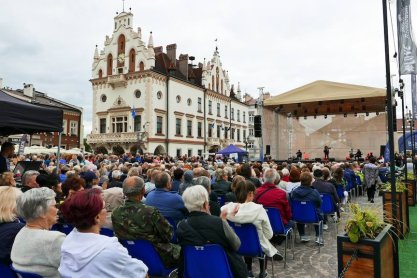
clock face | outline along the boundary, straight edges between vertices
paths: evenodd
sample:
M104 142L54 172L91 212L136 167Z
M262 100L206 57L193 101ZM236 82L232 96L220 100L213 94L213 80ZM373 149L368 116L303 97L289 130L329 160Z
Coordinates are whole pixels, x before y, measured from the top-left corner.
M122 53L118 55L118 61L121 63L123 63L125 59L125 57L124 53Z

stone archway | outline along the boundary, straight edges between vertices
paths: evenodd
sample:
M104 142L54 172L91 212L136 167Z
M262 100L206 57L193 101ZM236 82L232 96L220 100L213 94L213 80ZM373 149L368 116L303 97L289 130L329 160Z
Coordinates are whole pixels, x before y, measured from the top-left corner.
M166 150L165 149L162 145L159 145L155 148L154 155L159 155L166 154Z
M119 145L114 145L116 146L113 146L112 150L113 154L118 155L122 155L126 152L125 151L123 147Z
M130 152L132 155L136 155L138 153L142 155L143 155L143 151L140 145L136 144L134 146L133 144L130 148Z
M220 150L220 146L218 145L212 145L209 149L209 153L216 153Z

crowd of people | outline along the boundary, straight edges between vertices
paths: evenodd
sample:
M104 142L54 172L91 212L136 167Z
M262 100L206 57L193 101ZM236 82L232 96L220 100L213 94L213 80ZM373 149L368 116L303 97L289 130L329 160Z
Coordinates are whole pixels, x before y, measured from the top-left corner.
M292 222L291 200L312 202L324 224L316 227L315 244L324 244L322 234L327 228L327 216L320 213L322 193L330 194L337 211L335 219L339 218L347 199L346 184L347 177L351 175L362 175L368 191L368 199L373 202L378 173L374 169L382 168L373 157L368 163L361 165L357 162L294 163L267 161L269 162L237 163L232 160L203 159L198 157L173 158L164 156L126 154L121 156L100 154L96 155L76 155L58 159L54 156L35 155L24 157L14 156L5 144L0 154L0 162L4 157L5 165L1 170L0 187L0 262L20 270L36 273L45 277L147 277L148 268L142 261L131 257L119 241L143 239L151 242L166 267L178 267L179 278L184 271L182 245L203 245L209 242L221 245L225 251L234 277L254 277L252 270L252 258L242 258L237 252L242 242L228 223L253 223L256 227L262 249L266 256L278 260L284 259L275 246L282 242L282 238L274 235L265 207L273 207L278 209L284 225L297 228L302 242L310 241L303 224ZM19 160L34 160L43 162L40 171L27 171L20 177L11 171ZM59 231L59 225L67 224L74 228L67 235ZM115 237L110 237L100 234L102 227L113 230ZM260 270L265 269L266 261L259 260ZM268 273L260 271L259 277L266 277ZM226 204L218 202L220 196Z

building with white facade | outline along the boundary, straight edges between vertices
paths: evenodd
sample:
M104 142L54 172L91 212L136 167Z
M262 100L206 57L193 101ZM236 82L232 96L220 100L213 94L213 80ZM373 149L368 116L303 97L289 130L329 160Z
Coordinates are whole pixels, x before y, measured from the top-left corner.
M154 47L152 32L146 46L143 40L140 28L133 29L133 14L129 12L122 12L115 17L113 34L106 37L103 50L99 52L96 46L92 68L93 108L93 130L86 141L95 149L120 152L167 154L174 156L184 155L193 156L216 151L234 143L243 149L248 127L248 105L241 101L240 90L234 91L227 71L223 68L217 46L210 61L193 65L194 57L182 53L177 57L177 44L166 45L166 53L162 47Z

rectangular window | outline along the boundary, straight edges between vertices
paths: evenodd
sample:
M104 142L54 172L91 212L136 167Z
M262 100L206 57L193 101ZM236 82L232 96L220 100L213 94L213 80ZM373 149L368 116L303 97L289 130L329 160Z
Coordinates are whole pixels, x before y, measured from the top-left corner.
M163 124L163 117L161 116L157 116L157 120L156 129L157 134L162 134Z
M202 149L198 149L198 156L201 157L203 152L203 150Z
M208 105L208 114L212 115L212 102L213 101L209 100Z
M220 107L220 103L217 103L217 116L220 117L221 116L220 112L221 108Z
M192 120L187 120L187 136L192 136Z
M221 126L219 125L217 125L217 138L220 138L221 136Z
M231 120L234 120L234 108L231 108Z
M224 131L225 131L224 134L224 138L227 139L228 139L228 128L225 128Z
M251 127L249 130L249 136L253 136L254 135L254 131Z
M243 123L246 123L246 114L244 110L243 113Z
M254 121L254 112L249 112L249 123L253 123Z
M227 120L228 116L228 105L225 105L225 117Z
M202 112L202 98L199 97L198 100L198 112Z
M231 139L233 139L234 141L235 137L234 134L235 136L235 130L233 127L231 130Z
M213 127L212 129L212 124L209 123L208 128L208 137L212 138L210 137L212 137L212 131Z
M176 118L176 135L181 135L181 124L182 120L178 118Z
M112 117L112 133L116 133L127 132L127 116L120 116L116 117Z
M200 137L202 137L202 122L198 122L198 132L197 136Z
M241 122L240 121L240 111L241 110L237 109L237 121Z
M248 142L248 144L247 144L249 149L253 149L254 147L254 142Z
M243 140L247 141L245 140L247 140L246 135L246 131L244 128L243 133Z
M136 115L134 119L134 131L136 132L141 130L141 126L142 124L141 119L141 115Z
M182 153L181 149L177 149L176 151L177 157L181 157Z
M240 129L237 129L237 141L240 142L241 141L240 138Z
M101 118L100 121L100 133L106 133L106 118Z
M70 134L73 135L78 135L78 122L74 121L70 121Z
M192 149L188 149L188 154L187 152L188 157L192 157Z
M66 134L68 133L67 128L67 120L63 120L63 132L61 133Z

